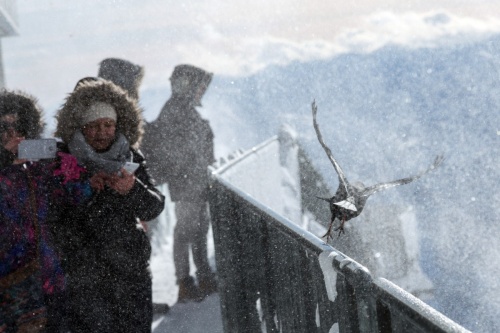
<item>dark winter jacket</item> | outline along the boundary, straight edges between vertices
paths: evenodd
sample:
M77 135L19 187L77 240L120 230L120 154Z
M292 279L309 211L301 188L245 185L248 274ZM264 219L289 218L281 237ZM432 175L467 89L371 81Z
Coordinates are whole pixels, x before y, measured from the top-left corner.
M126 279L131 267L140 268L146 268L150 255L150 247L148 239L139 221L148 221L154 219L162 212L164 205L163 197L154 187L150 180L143 156L137 150L132 150L133 162L141 164L139 168L135 171L136 183L127 195L121 195L108 188L96 194L88 204L79 211L66 212L70 217L63 222L66 230L62 237L67 246L64 251L71 254L67 259L67 264L71 271L78 270L82 262L91 262L93 267L82 267L83 269L108 273L119 274ZM71 258L75 259L72 263Z
M164 208L164 197L155 189L148 175L143 156L138 151L132 150L133 162L139 163L140 167L135 171L136 183L127 195L120 195L113 190L108 188L96 194L91 201L80 209L67 210L64 217L58 224L58 244L63 254L63 267L67 273L69 295L71 299L76 331L123 332L128 327L136 327L136 332L143 332L150 327L152 318L151 279L149 268L151 249L149 241L140 221L148 221L158 216ZM95 317L88 313L88 305L100 310Z
M10 114L15 114L18 116L17 127L17 131L21 133L27 139L38 139L43 131L44 123L42 119L43 115L43 111L39 105L37 99L33 96L21 91L11 91L3 89L0 92L0 117ZM0 146L0 170L5 167L11 165L16 156L14 154Z
M214 136L208 121L202 118L195 108L211 79L212 74L188 65L176 66L171 79L173 93L162 109L158 118L147 126L144 138L143 149L151 167L153 177L160 183L168 183L170 195L173 201L189 201L206 196L208 188L208 174L207 167L215 161L214 152ZM196 92L200 93L200 96L196 96Z
M157 217L164 209L164 198L155 187L148 173L144 158L137 148L131 148L132 161L141 164L135 172L136 181L132 189L125 195L120 195L109 187L95 195L92 201L82 209L67 211L64 218L60 220L59 243L65 256L64 266L68 272L70 297L75 301L72 305L76 332L82 331L119 332L132 330L136 332L150 331L152 317L151 280L148 265L150 254L150 243L140 223ZM79 127L79 118L92 102L100 101L111 104L117 112L117 121L116 130L124 135L132 147L137 147L142 135L142 126L141 111L134 100L130 99L124 91L107 80L84 82L72 93L57 114L58 124L56 133L67 143Z

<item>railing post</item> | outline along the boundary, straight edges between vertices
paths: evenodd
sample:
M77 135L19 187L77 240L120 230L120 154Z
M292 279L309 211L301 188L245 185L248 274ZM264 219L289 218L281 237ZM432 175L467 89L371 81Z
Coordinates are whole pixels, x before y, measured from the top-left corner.
M249 268L248 259L245 255L242 243L246 237L242 231L244 224L240 222L245 219L241 208L229 193L222 191L215 191L212 187L212 194L209 199L214 237L216 263L219 276L219 290L224 331L238 333L260 331L260 324L256 310L254 297L249 280Z
M214 241L215 255L218 277L218 284L221 306L221 312L224 331L229 332L233 331L237 326L235 320L237 317L238 309L234 308L233 304L238 306L238 299L235 299L236 291L232 289L238 287L233 285L232 286L231 282L235 275L234 267L232 267L232 259L230 256L232 243L227 241L228 238L232 238L228 235L232 232L232 228L228 227L230 220L231 205L228 197L228 193L223 191L216 191L213 187L218 186L215 183L211 189L211 194L209 197L210 210Z

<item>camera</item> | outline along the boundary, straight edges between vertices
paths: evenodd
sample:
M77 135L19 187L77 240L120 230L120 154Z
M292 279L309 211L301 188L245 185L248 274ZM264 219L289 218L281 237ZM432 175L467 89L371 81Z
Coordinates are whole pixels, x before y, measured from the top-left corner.
M126 162L124 166L122 167L129 173L134 173L139 166L139 164L138 163L130 162Z
M34 161L42 159L50 159L55 158L57 150L57 146L56 139L38 139L34 140L24 140L19 143L18 150L18 158L21 159L31 160Z

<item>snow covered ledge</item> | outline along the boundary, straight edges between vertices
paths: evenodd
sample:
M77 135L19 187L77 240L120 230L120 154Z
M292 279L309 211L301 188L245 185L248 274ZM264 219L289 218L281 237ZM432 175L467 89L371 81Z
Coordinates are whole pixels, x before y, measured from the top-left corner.
M226 159L221 159L219 163L211 168L211 172L217 170L217 174L264 205L298 225L302 225L302 217L300 183L297 136L296 132L287 125L282 125L278 135L271 138L245 152L235 152Z

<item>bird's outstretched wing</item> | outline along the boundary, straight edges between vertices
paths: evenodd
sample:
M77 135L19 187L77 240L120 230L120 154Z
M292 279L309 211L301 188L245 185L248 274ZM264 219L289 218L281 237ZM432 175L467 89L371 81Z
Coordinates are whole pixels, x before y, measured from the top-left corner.
M426 170L416 175L409 177L389 182L377 184L366 188L360 193L360 196L365 197L369 196L374 193L383 190L393 187L410 183L411 182L420 178L431 171L435 169L442 163L444 159L444 155L438 155L435 159L433 164Z
M350 185L347 180L341 168L337 162L334 158L332 153L330 149L325 144L318 126L316 119L317 108L314 100L312 104L313 123L318 139L323 148L332 164L338 175L340 185L345 187L346 192L348 197L352 196L350 188Z

